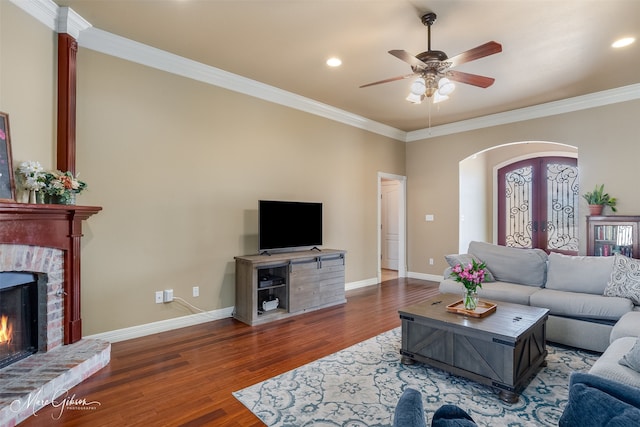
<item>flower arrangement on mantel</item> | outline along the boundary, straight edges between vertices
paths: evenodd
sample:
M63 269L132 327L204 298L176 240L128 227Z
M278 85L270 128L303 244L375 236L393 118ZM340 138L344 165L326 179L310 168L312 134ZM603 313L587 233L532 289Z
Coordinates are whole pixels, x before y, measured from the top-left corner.
M465 289L464 300L464 308L470 310L475 310L478 302L477 295L477 288L482 288L482 283L485 277L485 272L486 264L483 262L477 262L475 259L464 267L461 263L453 267L451 274L456 282L462 283Z
M75 199L76 195L82 192L87 186L85 182L81 181L69 171L64 172L57 170L47 171L36 161L26 161L21 163L17 171L18 175L22 178L22 185L29 193L28 203L42 203L44 202L62 204L75 204ZM47 197L38 197L40 195Z

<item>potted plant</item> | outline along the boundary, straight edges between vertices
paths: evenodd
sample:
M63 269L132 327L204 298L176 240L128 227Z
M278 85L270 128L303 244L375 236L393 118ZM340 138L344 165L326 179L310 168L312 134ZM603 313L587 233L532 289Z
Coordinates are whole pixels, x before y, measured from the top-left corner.
M590 211L590 215L601 215L602 211L605 206L609 206L613 212L617 212L616 206L617 202L617 199L604 192L604 184L600 185L601 186L596 185L594 191L583 194L583 198L587 201Z

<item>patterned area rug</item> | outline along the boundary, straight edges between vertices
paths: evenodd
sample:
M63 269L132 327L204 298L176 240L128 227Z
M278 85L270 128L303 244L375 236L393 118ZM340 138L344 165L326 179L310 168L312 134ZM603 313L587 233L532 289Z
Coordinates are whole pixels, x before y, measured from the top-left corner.
M400 360L401 329L397 328L346 349L232 394L268 426L362 427L391 426L394 409L403 390L408 386L421 390L426 414L429 423L434 412L443 404L455 404L466 410L480 426L556 426L567 402L569 377L572 371L588 371L598 356L589 352L548 345L547 365L532 379L515 404L508 404L501 401L494 389L422 364L403 365Z

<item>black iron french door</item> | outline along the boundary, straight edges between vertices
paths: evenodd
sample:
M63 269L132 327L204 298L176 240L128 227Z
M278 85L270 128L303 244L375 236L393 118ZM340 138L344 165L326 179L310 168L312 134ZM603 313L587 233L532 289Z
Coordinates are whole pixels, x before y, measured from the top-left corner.
M498 172L498 244L521 248L536 248L569 254L578 254L578 218L579 188L577 159L568 157L538 157L517 162L501 168Z

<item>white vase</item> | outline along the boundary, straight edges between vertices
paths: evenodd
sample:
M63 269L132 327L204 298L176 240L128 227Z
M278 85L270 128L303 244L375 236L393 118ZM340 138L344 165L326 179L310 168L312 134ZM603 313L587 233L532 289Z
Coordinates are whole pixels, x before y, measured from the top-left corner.
M35 204L37 203L37 194L36 190L30 190L29 192L29 196L28 203Z

